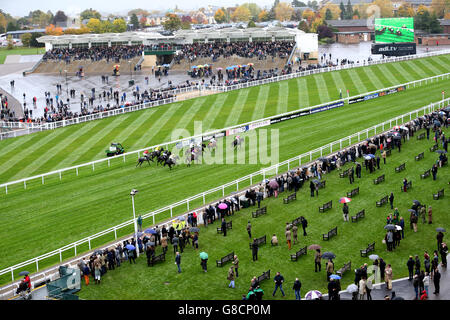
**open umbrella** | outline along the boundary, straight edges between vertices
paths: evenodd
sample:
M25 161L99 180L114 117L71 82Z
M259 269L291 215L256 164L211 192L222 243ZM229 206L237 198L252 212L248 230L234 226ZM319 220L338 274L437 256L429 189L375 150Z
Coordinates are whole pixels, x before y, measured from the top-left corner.
M248 63L249 66L253 66L255 64L251 63Z
M29 272L27 271L22 271L18 274L21 276L25 276L29 274Z
M205 252L201 252L199 255L201 259L208 259L208 254Z
M326 252L322 254L322 258L325 259L333 259L337 256L334 253L330 252Z
M142 232L138 232L137 234L136 232L136 237L139 238L144 234Z
M308 300L313 300L320 299L322 297L322 293L320 291L316 290L310 290L312 291L307 292L305 296L305 299Z
M318 184L320 181L316 179L315 180L314 178L313 183Z
M351 199L347 197L342 197L341 199L340 197L339 203L347 203L351 202L352 199Z
M395 225L397 231L398 229L398 231L402 230L402 227L398 225Z
M272 180L269 182L269 186L273 189L277 189L279 186L276 180Z
M416 215L416 213L417 215L416 210L412 209L408 209L409 212L411 212Z
M198 67L196 66L191 66L191 69L196 69Z
M439 127L441 126L441 124L438 120L434 120L434 125L435 125Z
M223 68L219 67L217 68L215 69L217 70L223 70Z
M228 208L227 204L223 203L220 203L218 207L220 209L224 210Z
M440 227L435 229L437 230L435 231L440 232L446 232L446 229Z
M151 228L148 229L147 230L146 228L145 233L152 234L157 234L157 231Z
M347 287L346 291L350 293L353 293L358 291L359 290L357 285L353 284L351 284Z
M441 154L445 154L448 152L444 150L437 150L434 152Z
M185 217L183 216L179 216L177 219L181 221L185 221Z
M395 140L401 140L401 136L397 135L396 135L392 138Z
M340 276L336 274L332 274L331 276L330 274L330 279L340 280L342 278Z
M385 225L384 229L389 230L395 230L396 229L395 226L396 225L390 224L386 225Z
M125 248L129 250L135 250L136 249L135 246L134 246L130 244L128 244L128 246L127 244Z
M365 160L369 160L372 158L368 155L365 155L364 158Z
M190 229L190 231L196 233L194 232L199 232L199 228L198 227L194 227Z
M399 296L395 296L392 300L404 300L404 298Z
M416 205L420 205L420 201L416 200L413 200L413 203Z
M153 242L150 241L146 243L148 244L146 245L153 246L155 245L155 242Z
M310 250L314 250L321 249L321 246L317 244L313 244L307 247L309 248L306 249Z
M369 259L374 260L375 260L379 259L379 256L375 254L373 254L369 256Z

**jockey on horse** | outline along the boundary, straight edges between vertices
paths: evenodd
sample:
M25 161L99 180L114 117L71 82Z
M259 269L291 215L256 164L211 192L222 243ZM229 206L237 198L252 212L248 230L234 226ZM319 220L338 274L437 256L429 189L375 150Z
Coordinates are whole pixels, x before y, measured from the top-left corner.
M236 136L232 144L234 148L235 148L241 145L241 140L239 135L237 136Z

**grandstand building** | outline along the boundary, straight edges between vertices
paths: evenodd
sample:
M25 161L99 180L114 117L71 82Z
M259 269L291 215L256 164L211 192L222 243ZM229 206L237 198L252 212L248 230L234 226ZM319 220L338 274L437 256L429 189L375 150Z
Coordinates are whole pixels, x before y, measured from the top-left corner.
M147 32L135 32L92 34L53 36L48 35L38 38L37 41L45 44L46 51L58 48L89 48L99 46L103 46L108 47L122 45L142 45L151 47L161 45L165 46L169 45L176 48L177 45L214 42L225 42L229 43L236 42L291 41L296 42L296 54L302 56L306 52L310 58L317 58L318 54L318 45L317 34L307 34L300 30L296 29L278 27L241 29L233 28L214 29L216 28L193 30L180 30L170 35L163 35L155 31Z

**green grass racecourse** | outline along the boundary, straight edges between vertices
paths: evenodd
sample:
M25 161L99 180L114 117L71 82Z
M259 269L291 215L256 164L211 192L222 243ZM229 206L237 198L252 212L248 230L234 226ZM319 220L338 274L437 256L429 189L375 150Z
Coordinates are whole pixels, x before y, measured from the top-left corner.
M174 260L173 250L170 245L164 262L158 263L153 267L147 267L145 254L138 259L136 264L125 263L118 269L107 272L99 286L92 283L87 287L83 284L79 296L83 299L157 299L181 300L186 299L204 299L208 300L225 299L240 300L242 294L247 294L252 276L258 276L264 271L271 269L271 279L261 282L265 300L274 299L271 295L274 288L273 277L279 270L286 280L283 286L287 296L282 299L279 291L275 299L294 300L292 285L297 276L302 282L302 297L310 290L315 289L327 294L326 283L325 261L322 261L322 272L314 273L314 253L310 251L295 262L290 262L290 255L302 247L317 244L322 245L322 252L329 251L336 253L335 270L352 261L352 269L344 274L341 284L343 290L354 281L354 269L359 268L363 263L372 264L371 259L360 257L360 251L370 243L375 242L375 253L392 265L394 278L407 277L406 261L409 255L418 255L423 263L423 254L426 249L431 255L436 248L436 227L450 227L449 204L448 195L439 200L433 200L432 194L443 188L448 192L449 165L438 170L437 180L433 181L431 176L421 180L419 174L429 169L438 157L437 153L431 153L428 148L433 144L432 140L416 140L416 135L403 144L400 154L395 148L384 166L381 160L380 169L371 174L362 167L362 179L355 178L355 182L350 186L348 178L340 178L337 169L324 176L328 187L319 191L319 197L310 198L308 184L297 193L297 200L285 205L282 200L289 192L284 192L277 198L265 199L261 205L267 207L267 214L256 219L250 218L253 207L241 210L226 220L233 222L233 229L228 231L227 237L217 234L218 222L205 228L200 226L199 250L195 251L191 246L187 246L181 258L182 273L178 275ZM391 212L389 203L378 209L374 202L391 192L395 195L394 205L405 219L405 238L393 252L387 252L386 245L381 243L385 233L384 227L387 215ZM433 207L433 224L423 224L419 218L417 234L410 229L408 210L416 199L422 203ZM304 236L299 226L299 242L289 251L284 236L285 224L302 215L308 219L307 237ZM214 262L232 251L239 256L239 276L236 280L236 289L229 289L226 278L230 262L220 269ZM350 215L354 215L360 210L365 209L366 217L355 223L342 221L342 205L338 203L339 198L356 187L360 187L360 194L355 196L349 205ZM252 234L256 237L267 235L269 243L259 248L258 261L253 263L246 228L248 219L252 224ZM209 254L208 273L202 272L198 255L202 250ZM322 234L337 226L339 234L328 241L322 241ZM333 209L319 214L318 207L329 200L333 200ZM412 182L412 188L406 193L399 191L404 177ZM281 245L272 248L269 240L273 232L277 235ZM386 174L386 181L375 186L372 180L382 174ZM406 170L395 174L395 167L405 162ZM422 151L425 155L423 160L415 161L414 157ZM157 255L162 249L157 247Z
M0 145L0 168L4 181L102 157L103 151L111 141L120 141L130 150L165 141L174 128L193 128L193 120L205 119L210 128L218 128L298 108L337 98L336 83L341 84L344 92L348 87L351 94L363 92L445 72L450 64L450 55L438 59L416 60L392 65L406 73L394 72L397 81L392 80L386 70L394 68L389 65L330 73L202 98L113 118L3 141ZM135 159L124 164L119 158L110 168L98 166L94 172L89 168L80 171L80 176L76 178L75 173L65 174L61 183L58 176L46 179L45 186L39 181L27 183L27 191L20 185L8 188L8 195L1 194L2 207L0 218L1 227L0 240L8 241L20 233L26 235L30 245L9 241L9 246L3 248L0 269L52 250L130 219L131 205L128 194L131 188L138 188L141 192L136 199L137 213L145 213L261 169L259 165L221 165L185 167L181 166L171 172L167 169L143 167L135 170ZM280 129L280 161L289 158L429 103L440 99L440 92L449 86L449 81L439 81L430 85L374 100L279 124L269 129ZM41 267L57 262L54 258L40 263ZM94 247L109 240L110 236L93 243ZM78 253L86 249L88 245L78 248ZM221 194L206 199L212 201ZM298 90L299 86L308 90ZM160 219L168 217L161 214ZM5 281L11 280L7 275ZM63 258L71 255L66 253Z
M0 142L0 183L11 181L103 158L105 149L114 141L122 142L127 152L171 140L172 129L186 129L193 135L194 120L203 120L203 130L214 128L218 129L334 100L339 99L339 88L346 96L346 89L350 91L350 96L447 72L450 68L450 55L429 58L320 74L246 89L189 100L148 110L65 128L54 131L43 132Z

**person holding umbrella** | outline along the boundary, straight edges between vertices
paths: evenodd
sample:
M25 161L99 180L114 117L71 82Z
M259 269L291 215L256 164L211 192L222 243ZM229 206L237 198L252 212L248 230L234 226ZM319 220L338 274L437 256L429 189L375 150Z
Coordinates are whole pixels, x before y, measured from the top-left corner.
M348 216L349 212L349 208L346 202L344 202L343 211L344 222L348 222L349 221Z
M437 241L437 245L438 251L441 249L441 245L443 241L444 235L442 231L444 230L442 229L438 228L435 230L439 232L438 233L436 237Z
M200 255L201 261L200 265L201 263L202 268L205 273L207 272L207 268L208 254L205 252L201 252Z
M331 275L334 271L334 264L331 258L329 258L329 259L326 266L327 276L327 281L330 281L330 277Z

